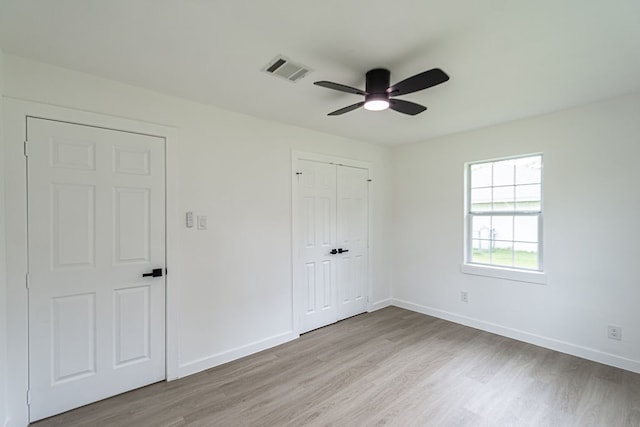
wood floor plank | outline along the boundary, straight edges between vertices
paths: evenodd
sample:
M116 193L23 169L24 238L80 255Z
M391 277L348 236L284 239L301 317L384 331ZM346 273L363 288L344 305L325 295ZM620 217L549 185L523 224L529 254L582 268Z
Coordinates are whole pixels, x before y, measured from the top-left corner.
M168 427L251 426L618 426L640 426L640 375L395 307L389 307L379 311L354 317L303 335L297 340L176 381L159 383L80 408L33 424L37 427L112 426Z

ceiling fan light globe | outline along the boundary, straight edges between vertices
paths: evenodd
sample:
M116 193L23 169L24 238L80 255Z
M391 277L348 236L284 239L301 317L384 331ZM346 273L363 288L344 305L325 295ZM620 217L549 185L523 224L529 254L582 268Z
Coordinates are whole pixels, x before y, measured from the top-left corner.
M364 104L364 108L370 111L381 111L385 110L389 108L389 101L382 99L372 99L374 100L369 100Z

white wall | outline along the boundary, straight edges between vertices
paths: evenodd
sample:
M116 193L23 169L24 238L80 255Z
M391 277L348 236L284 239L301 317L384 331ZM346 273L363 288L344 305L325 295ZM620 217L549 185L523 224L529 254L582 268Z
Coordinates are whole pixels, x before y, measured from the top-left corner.
M2 102L0 102L0 425L4 425L6 418L6 391L7 377L6 328L7 320L6 315L7 311L6 300L6 282L5 249L4 196L4 135ZM4 79L3 64L4 54L0 49L0 97L4 92Z
M640 234L640 166L640 93L556 113L396 148L392 151L393 203L393 300L395 304L603 362L640 372ZM460 267L463 257L463 163L542 151L544 159L544 255L548 284L540 285L461 274ZM607 324L622 326L622 342L607 339ZM460 290L469 291L469 304L460 303Z
M291 150L308 151L367 161L373 164L376 181L374 186L373 279L372 303L377 307L390 299L390 280L384 242L388 240L386 225L388 218L388 149L381 147L238 114L71 71L5 55L3 68L5 77L4 96L175 127L175 137L169 143L167 159L168 213L168 281L179 289L178 330L179 375L184 375L213 365L293 335L291 300ZM208 215L209 229L205 231L183 228L184 212L188 210ZM10 326L9 339L19 349L10 352L10 363L20 363L18 357L24 346L24 330ZM12 157L9 161L21 163L18 146L23 141L5 141ZM7 288L22 292L19 273L11 276ZM20 397L11 399L14 419L20 420L22 408L15 408ZM19 386L22 376L10 379L10 387ZM7 206L8 217L23 208ZM12 317L20 320L19 312Z

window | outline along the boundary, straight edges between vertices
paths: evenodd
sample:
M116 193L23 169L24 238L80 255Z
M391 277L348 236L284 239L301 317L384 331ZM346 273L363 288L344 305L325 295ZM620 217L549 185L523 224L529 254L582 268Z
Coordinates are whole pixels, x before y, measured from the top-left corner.
M466 249L465 264L533 272L542 272L542 155L530 155L528 156L467 164L466 213Z

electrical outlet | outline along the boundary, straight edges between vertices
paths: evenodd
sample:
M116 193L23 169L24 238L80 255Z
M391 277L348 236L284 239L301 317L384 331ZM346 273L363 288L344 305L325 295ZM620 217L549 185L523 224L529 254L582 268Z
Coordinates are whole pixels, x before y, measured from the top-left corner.
M617 340L620 341L622 332L620 326L610 325L608 327L608 338L613 340Z
M466 291L461 291L460 296L460 298L461 302L466 303L468 303L468 292Z

